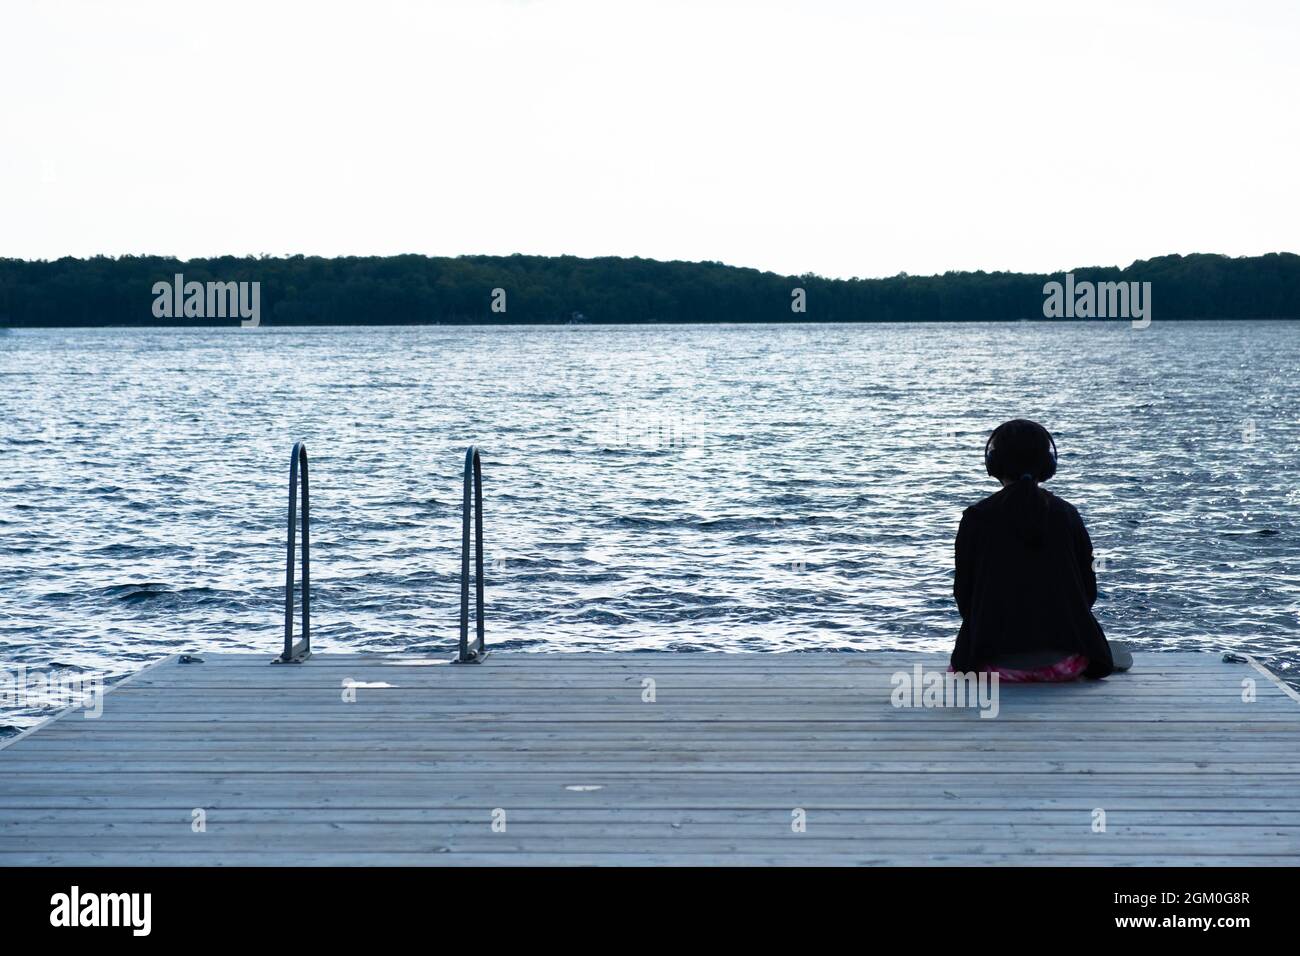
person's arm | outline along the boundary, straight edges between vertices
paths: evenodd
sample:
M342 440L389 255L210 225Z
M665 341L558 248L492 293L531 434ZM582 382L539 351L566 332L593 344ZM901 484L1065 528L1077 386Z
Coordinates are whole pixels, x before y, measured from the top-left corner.
M1081 578L1083 584L1088 607L1092 608L1097 598L1097 584L1094 563L1093 547L1086 527L1081 517L1076 511L1074 515L1075 535L1075 552Z
M970 615L974 583L975 539L974 521L969 511L963 513L955 542L955 558L954 597L963 620Z

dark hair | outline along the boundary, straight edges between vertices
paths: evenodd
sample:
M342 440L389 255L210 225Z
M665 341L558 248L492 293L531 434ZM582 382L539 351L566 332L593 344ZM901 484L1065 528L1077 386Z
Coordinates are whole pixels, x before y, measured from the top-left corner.
M1054 476L1057 465L1057 450L1051 434L1042 425L1024 418L1006 421L991 433L985 447L985 464L988 475L1010 482L1003 493L1003 506L1009 514L1018 536L1033 547L1040 547L1046 534L1049 497L1038 485Z

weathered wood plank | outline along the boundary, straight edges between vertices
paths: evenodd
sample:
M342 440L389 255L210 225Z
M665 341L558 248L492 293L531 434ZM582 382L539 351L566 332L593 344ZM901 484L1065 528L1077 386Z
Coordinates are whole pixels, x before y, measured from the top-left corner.
M258 759L228 753L204 760L174 757L164 759L80 758L51 768L47 759L6 761L7 771L33 776L37 774L212 774L260 774L288 772L319 774L430 773L442 777L455 773L488 773L525 774L542 772L568 774L657 772L663 774L739 773L771 774L786 773L829 774L834 773L923 774L935 776L987 773L987 761L933 760L891 761L852 757L836 759L799 756L740 759L667 751L588 759L542 755L529 758L517 754L492 761L459 755L444 759L420 756L373 759L349 758L345 765L337 758L266 757ZM1195 773L1250 778L1262 776L1300 777L1300 762L1221 761L1100 761L1037 759L1004 764L997 772L1002 775L1058 775L1083 774L1149 777Z
M1289 865L1291 856L1230 855L1226 854L1205 855L1204 851L1181 854L1170 853L1145 857L1123 852L1113 855L1006 852L960 855L944 852L904 854L872 854L869 847L842 849L836 848L801 850L793 846L789 852L758 854L736 851L719 854L695 853L688 850L638 853L521 852L465 853L416 851L384 852L283 851L273 854L213 850L200 854L188 851L179 853L83 850L0 853L0 866L124 867L205 866L409 866L413 867L562 866L688 866L693 867L856 866L1163 866L1236 867L1254 864L1276 866Z
M419 827L414 833L386 828L374 833L350 833L339 830L240 834L215 830L199 834L187 831L163 837L153 834L99 834L93 837L95 850L105 852L204 854L248 853L263 857L263 863L273 863L276 854L298 850L308 836L334 853L419 852L456 854L553 852L561 844L567 853L639 856L671 849L721 856L728 853L760 854L799 851L829 855L868 852L887 855L929 852L934 846L953 856L964 857L1007 852L1012 837L1032 845L1034 853L1113 857L1172 855L1194 855L1197 837L1091 834L1083 827L1078 834L1022 836L986 827L981 837L957 839L942 831L908 838L878 834L856 837L808 832L767 835L748 833L681 835L670 828L651 836L597 835L570 832L529 835L522 830L493 834L485 827L478 836ZM1238 834L1207 840L1217 854L1261 857L1273 863L1300 853L1300 835ZM86 849L89 837L67 838L50 835L10 836L0 834L0 853L54 851L75 852ZM860 839L862 850L844 849L845 840Z
M790 828L790 809L724 809L667 807L609 808L522 807L511 807L509 820L530 826L605 827L619 833L621 827L693 825ZM1012 830L1039 827L1078 828L1081 824L1077 808L1022 809L1009 824L1005 809L983 809L958 806L938 809L892 808L851 809L813 808L808 819L817 826L880 827L902 828L914 835L917 828L936 826ZM208 816L209 829L232 826L307 826L463 825L477 829L490 824L491 814L478 807L421 807L381 808L330 807L317 809L304 819L302 808L221 808ZM191 808L114 808L56 807L34 813L28 809L0 809L0 827L12 832L45 827L63 832L85 832L108 827L154 826L183 827L189 832L193 820ZM1126 809L1114 811L1109 832L1127 832L1129 828L1165 832L1178 828L1223 827L1300 827L1300 811L1245 809L1203 810Z

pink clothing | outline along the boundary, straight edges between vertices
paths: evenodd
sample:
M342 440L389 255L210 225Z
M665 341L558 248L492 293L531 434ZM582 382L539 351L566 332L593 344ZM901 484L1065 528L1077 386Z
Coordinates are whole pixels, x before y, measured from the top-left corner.
M1088 667L1089 661L1086 656L1075 654L1065 657L1051 665L1027 669L1016 669L996 665L979 667L978 671L984 673L998 673L1000 682L1010 683L1055 682L1068 682L1078 679ZM952 671L951 665L947 670Z

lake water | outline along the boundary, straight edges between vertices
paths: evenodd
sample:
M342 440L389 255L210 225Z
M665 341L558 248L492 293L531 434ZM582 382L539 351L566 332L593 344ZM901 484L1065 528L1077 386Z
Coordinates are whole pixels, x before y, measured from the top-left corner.
M962 508L994 490L980 460L987 431L1007 417L1035 417L1055 432L1062 459L1051 488L1076 504L1090 527L1100 562L1098 616L1109 635L1150 648L1241 649L1297 679L1300 655L1300 324L1268 323L1155 323L1141 331L1120 323L930 325L488 328L45 330L0 332L0 666L71 667L118 676L176 650L279 651L287 472L292 441L305 440L311 456L313 643L321 651L450 651L457 635L461 472L466 444L483 447L490 646L531 650L949 649L959 621L950 596L953 537ZM24 727L50 708L0 700L0 727Z

